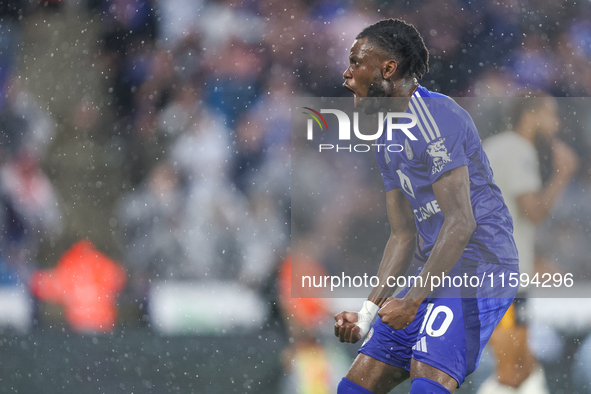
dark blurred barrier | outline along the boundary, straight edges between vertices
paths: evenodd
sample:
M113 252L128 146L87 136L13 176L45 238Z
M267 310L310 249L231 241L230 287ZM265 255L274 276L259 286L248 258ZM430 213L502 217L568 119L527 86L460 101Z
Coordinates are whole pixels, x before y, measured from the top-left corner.
M0 334L0 393L74 393L78 394L93 393L127 393L277 393L282 370L279 358L284 340L275 332L260 332L246 336L210 336L162 337L145 330L136 329L120 331L112 335L79 336L56 330L34 330L31 335L22 336L6 333Z

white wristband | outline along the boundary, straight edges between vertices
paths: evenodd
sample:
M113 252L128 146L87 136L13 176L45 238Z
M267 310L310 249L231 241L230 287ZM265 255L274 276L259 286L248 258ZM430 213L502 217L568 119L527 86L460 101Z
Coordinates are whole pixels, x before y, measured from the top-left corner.
M365 337L377 319L380 307L372 302L368 300L366 300L363 305L362 309L358 313L358 321L354 324L360 327L360 331L361 339Z

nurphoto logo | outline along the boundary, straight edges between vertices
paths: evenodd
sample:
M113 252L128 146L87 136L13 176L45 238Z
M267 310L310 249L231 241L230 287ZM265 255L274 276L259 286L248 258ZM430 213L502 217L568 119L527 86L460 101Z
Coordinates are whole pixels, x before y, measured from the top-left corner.
M398 112L378 113L378 120L377 131L373 134L363 134L359 129L359 112L353 112L353 133L356 138L363 141L374 141L381 137L384 131L385 126L388 140L392 140L392 134L394 130L402 131L407 137L413 141L418 139L408 130L417 125L417 116L411 113ZM328 131L328 126L326 120L322 114L331 114L336 116L338 124L338 141L351 141L351 121L349 116L345 111L334 109L320 109L320 112L308 107L302 107L310 112L302 112L310 117L307 121L307 139L311 142L314 138L314 124L316 123L321 131ZM319 145L319 152L329 150L353 152L368 152L375 146L379 152L382 148L390 152L403 152L404 146L397 144L352 144L344 145L323 143ZM411 121L404 123L398 123L403 119L407 119Z

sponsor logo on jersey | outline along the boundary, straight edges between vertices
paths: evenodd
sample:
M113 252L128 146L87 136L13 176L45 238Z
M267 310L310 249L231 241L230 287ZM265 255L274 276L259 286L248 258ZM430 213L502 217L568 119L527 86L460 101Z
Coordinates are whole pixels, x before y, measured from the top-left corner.
M426 205L419 207L419 209L414 209L413 211L416 217L418 222L422 222L422 221L427 219L433 215L441 211L439 206L437 200L433 200L433 201L427 203Z
M412 197L416 198L414 193L410 179L400 170L396 171L400 179L400 182L402 190Z
M445 138L440 138L428 145L426 151L431 156L433 160L432 175L441 172L445 164L451 161L451 157L450 157L444 144Z
M405 152L408 159L408 160L412 160L414 156L412 149L408 140L407 138L405 141Z

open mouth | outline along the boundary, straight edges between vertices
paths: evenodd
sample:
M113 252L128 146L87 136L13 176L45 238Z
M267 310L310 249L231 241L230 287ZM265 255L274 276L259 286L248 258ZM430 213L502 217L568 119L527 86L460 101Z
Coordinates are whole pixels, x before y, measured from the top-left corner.
M350 86L345 83L343 85L346 89L350 90L353 94L354 100L354 106L357 107L358 101L358 97L356 93Z

